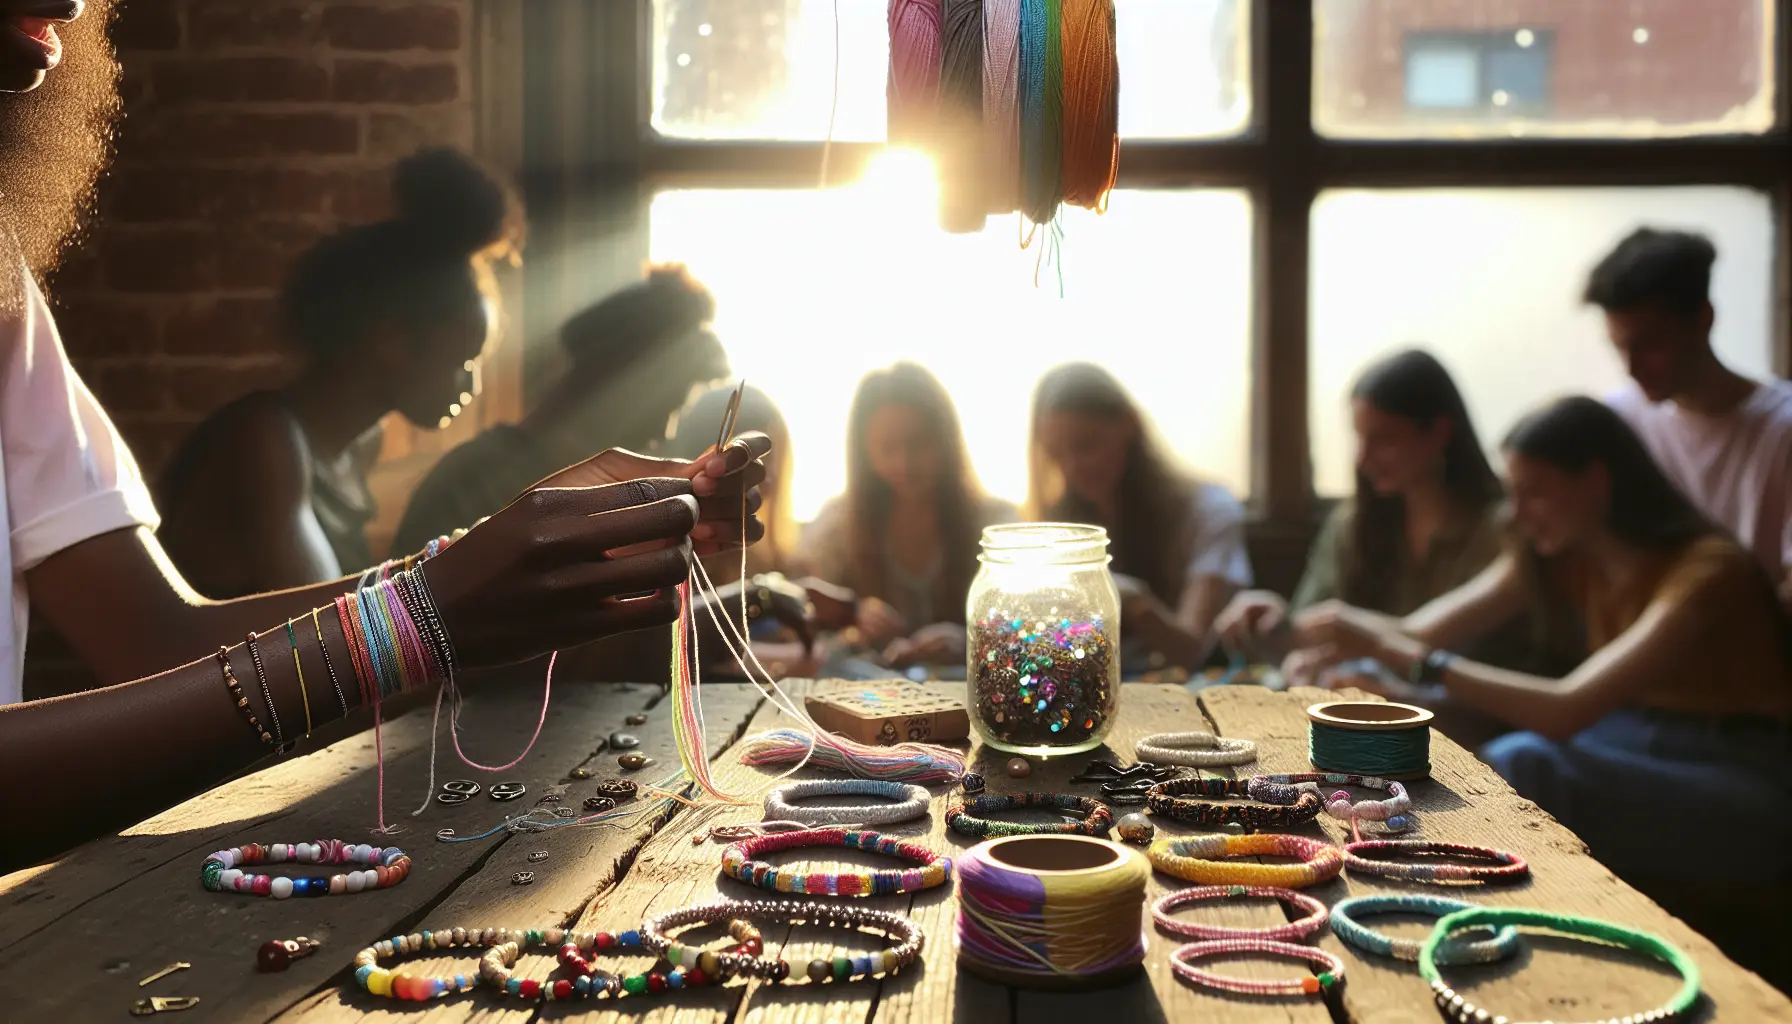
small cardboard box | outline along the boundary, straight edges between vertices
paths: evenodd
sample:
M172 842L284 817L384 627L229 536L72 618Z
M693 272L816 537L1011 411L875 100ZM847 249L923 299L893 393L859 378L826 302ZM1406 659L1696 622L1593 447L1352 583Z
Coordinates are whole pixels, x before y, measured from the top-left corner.
M968 738L970 730L968 715L962 697L945 688L906 682L875 683L806 698L806 708L817 723L828 730L869 745L891 745L901 742L952 742Z

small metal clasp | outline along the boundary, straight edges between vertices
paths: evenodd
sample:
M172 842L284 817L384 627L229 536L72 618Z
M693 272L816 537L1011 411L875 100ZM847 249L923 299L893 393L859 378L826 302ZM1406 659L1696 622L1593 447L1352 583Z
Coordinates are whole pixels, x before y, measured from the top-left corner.
M136 1001L131 1005L130 1012L137 1016L146 1016L167 1011L178 1011L191 1008L199 1002L199 997L191 997L187 996L173 997L152 996Z

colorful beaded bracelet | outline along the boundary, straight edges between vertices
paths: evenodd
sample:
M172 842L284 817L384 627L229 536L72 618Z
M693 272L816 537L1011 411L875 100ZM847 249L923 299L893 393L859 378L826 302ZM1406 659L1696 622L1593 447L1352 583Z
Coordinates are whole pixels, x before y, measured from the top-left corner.
M702 955L693 948L673 941L667 934L670 929L739 917L860 930L870 928L896 940L896 945L877 954L810 960L805 972L811 983L842 981L879 974L893 975L918 959L924 940L923 932L908 917L855 904L823 901L756 901L720 900L650 918L640 927L642 946L671 960L675 949L681 963ZM722 967L732 973L757 977L777 983L788 979L792 972L787 960L719 954Z
M560 929L529 930L494 945L481 956L479 971L480 980L501 993L527 1000L562 1001L570 999L654 995L677 989L719 983L727 979L721 970L706 974L697 968L650 971L624 976L593 968L587 954L594 952L644 952L639 930L612 932L571 932ZM558 946L557 959L575 976L545 982L514 977L513 969L522 950L541 946ZM763 947L761 936L749 923L734 919L728 926L737 944L727 952L756 956Z
M398 848L347 844L337 840L322 840L312 843L250 844L209 854L202 867L202 885L210 891L234 891L283 899L294 896L317 897L385 888L396 885L408 876L412 860ZM265 861L328 865L345 864L367 865L365 869L324 877L298 877L272 876L242 871L239 865L255 865Z
M1344 900L1332 907L1330 920L1332 931L1342 940L1358 949L1408 962L1417 962L1422 943L1418 940L1393 938L1370 929L1354 920L1356 916L1383 913L1403 913L1439 917L1476 906L1468 902L1421 895L1362 896ZM1516 953L1520 941L1516 929L1508 925L1497 930L1491 938L1478 940L1450 939L1438 950L1437 959L1440 964L1453 965L1497 962Z
M1321 801L1317 793L1302 792L1290 805L1274 805L1243 803L1219 803L1214 801L1248 797L1249 779L1188 778L1168 781L1152 787L1147 795L1147 811L1181 821L1210 827L1232 823L1241 824L1253 829L1294 827L1313 821L1321 811Z
M1139 740L1135 747L1137 761L1193 767L1215 767L1241 765L1256 760L1256 745L1250 740L1220 737L1208 732L1189 732L1154 734Z
M1113 825L1113 814L1106 804L1093 798L1069 794L1028 792L1019 794L974 796L951 805L946 812L946 822L955 832L976 838L1040 835L1078 834L1100 838L1106 837ZM1081 822L1033 825L985 820L988 814L1028 808L1045 808L1076 811L1086 815Z
M1480 926L1533 926L1564 934L1587 937L1653 957L1671 965L1683 978L1680 988L1661 1007L1615 1019L1608 1018L1594 1024L1652 1024L1681 1020L1694 1006L1700 992L1700 973L1696 964L1680 949L1656 936L1603 921L1521 908L1474 907L1447 915L1439 920L1419 952L1419 973L1432 987L1435 1003L1446 1018L1465 1024L1487 1022L1509 1024L1508 1020L1471 1003L1441 980L1436 958L1445 941L1460 930Z
M621 979L593 967L586 954L595 951L643 946L639 930L619 934L593 933L589 943L568 941L558 952L559 961L579 978L588 979L591 990L607 989L613 997L618 990L634 994L663 991L667 987L676 988L722 983L730 974L721 957L730 957L729 964L739 964L739 957L758 958L764 950L762 933L747 920L737 918L729 921L726 927L735 944L719 952L673 943L662 955L676 969L663 975L657 972Z
M950 875L951 860L921 845L869 831L849 831L838 829L820 829L764 835L736 842L723 850L722 867L724 874L743 882L775 892L856 896L876 896L919 891L943 884ZM915 868L833 873L829 872L804 873L770 865L757 858L770 852L809 847L840 847L856 849L897 857L922 866Z
M1147 858L1157 870L1181 879L1209 885L1256 885L1303 888L1338 876L1344 861L1338 849L1320 841L1292 835L1261 833L1244 835L1215 834L1157 840L1147 850ZM1227 863L1213 858L1264 854L1301 858L1302 864Z
M1235 993L1258 995L1294 994L1318 994L1343 982L1345 971L1342 961L1332 954L1315 947L1262 939L1230 939L1186 944L1171 953L1171 969L1176 976L1189 983ZM1324 969L1317 975L1291 980L1257 980L1211 973L1192 966L1189 961L1197 958L1236 953L1259 953L1302 960Z
M1392 830L1405 831L1415 826L1410 815L1412 802L1402 783L1373 776L1333 773L1300 773L1256 776L1249 780L1248 791L1252 799L1271 804L1293 804L1304 791L1320 795L1319 784L1348 785L1380 790L1391 794L1387 800L1366 800L1352 803L1348 793L1336 790L1325 802L1325 811L1331 817L1348 822L1358 820L1383 822Z
M1322 902L1290 889L1261 886L1230 885L1226 886L1201 886L1183 889L1165 895L1152 905L1152 917L1159 928L1172 934L1198 939L1252 938L1289 941L1303 938L1318 930L1326 921L1327 909ZM1307 913L1305 917L1270 928L1241 928L1202 924L1172 918L1171 911L1184 905L1207 900L1240 897L1258 897L1274 899L1294 906Z
M1477 881L1490 882L1515 881L1529 875L1528 864L1518 855L1504 851L1471 845L1419 840L1365 840L1344 845L1344 863L1354 872L1419 882L1444 882ZM1401 854L1411 855L1453 856L1488 861L1487 865L1429 864L1408 864L1381 858Z
M400 956L446 949L479 947L510 940L514 933L508 928L457 928L414 933L381 940L357 953L353 961L356 983L371 995L416 1001L424 1001L451 993L469 991L482 983L478 972L462 972L446 977L413 975L379 966L379 961Z
M888 825L926 816L931 799L929 791L918 785L863 779L841 780L812 780L795 783L775 789L766 796L764 808L769 821L795 821L810 825ZM863 804L801 807L792 801L822 796L872 796L895 802Z

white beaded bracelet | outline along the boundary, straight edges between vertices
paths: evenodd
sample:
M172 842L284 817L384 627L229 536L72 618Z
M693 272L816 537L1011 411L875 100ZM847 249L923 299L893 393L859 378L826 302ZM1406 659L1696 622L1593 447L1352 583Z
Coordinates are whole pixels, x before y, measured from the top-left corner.
M1145 737L1136 744L1135 753L1138 761L1195 767L1213 767L1245 764L1256 760L1256 745L1250 740L1217 737L1209 732L1191 732L1156 734Z
M812 780L793 783L773 790L766 798L764 806L768 820L791 820L810 825L836 825L849 823L861 825L883 825L907 821L926 816L932 795L922 786L875 780L849 779L845 780ZM792 801L823 796L872 796L897 802L846 805L798 807Z

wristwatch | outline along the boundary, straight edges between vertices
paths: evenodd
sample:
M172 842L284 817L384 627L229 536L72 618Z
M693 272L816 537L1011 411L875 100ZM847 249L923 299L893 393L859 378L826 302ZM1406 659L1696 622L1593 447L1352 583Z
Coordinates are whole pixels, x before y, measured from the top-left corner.
M1408 681L1416 685L1424 686L1429 685L1433 686L1442 684L1447 671L1458 656L1442 649L1431 649L1421 658L1414 662L1408 676Z

